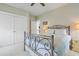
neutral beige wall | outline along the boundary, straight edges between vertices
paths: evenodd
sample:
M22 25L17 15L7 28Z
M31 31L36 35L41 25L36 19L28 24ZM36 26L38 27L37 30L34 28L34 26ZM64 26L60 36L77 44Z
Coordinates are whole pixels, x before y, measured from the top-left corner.
M58 24L59 26L59 24L64 25L69 25L73 23L74 22L79 22L79 4L75 3L77 4L68 4L64 6L51 11L40 16L38 16L38 21L39 19L41 21L41 22L40 26L41 24L41 29L40 33L43 34L47 34L42 31L42 21L46 20L48 21L49 26L56 25Z

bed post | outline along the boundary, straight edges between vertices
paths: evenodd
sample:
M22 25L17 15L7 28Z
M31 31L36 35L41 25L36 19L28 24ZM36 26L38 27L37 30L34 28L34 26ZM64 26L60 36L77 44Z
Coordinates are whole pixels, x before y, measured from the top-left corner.
M70 35L70 26L68 26L68 35Z
M26 36L26 32L24 30L24 52L26 49L25 48L25 44Z
M36 46L36 36L35 39L35 52L37 47Z
M51 46L52 44L51 52L51 56L54 56L54 35L52 35L51 38L51 44L52 42Z

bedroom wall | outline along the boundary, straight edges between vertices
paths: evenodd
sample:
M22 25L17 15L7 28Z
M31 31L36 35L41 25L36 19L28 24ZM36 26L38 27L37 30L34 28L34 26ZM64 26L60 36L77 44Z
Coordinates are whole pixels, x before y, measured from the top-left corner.
M42 22L45 21L45 20L48 21L48 24L49 26L52 26L52 25L70 25L73 24L74 22L79 22L79 4L76 4L74 3L74 4L73 3L72 4L67 4L68 5L62 6L62 7L56 9L46 13L42 14L42 15L38 16L38 20L40 20L40 27L41 27L40 29L40 34L47 34L47 33L43 32L43 30L42 30ZM72 35L74 37L76 38L76 36L78 36L78 35L76 35L76 32L72 31L73 32ZM77 32L78 33L78 32ZM74 35L75 35L75 36Z

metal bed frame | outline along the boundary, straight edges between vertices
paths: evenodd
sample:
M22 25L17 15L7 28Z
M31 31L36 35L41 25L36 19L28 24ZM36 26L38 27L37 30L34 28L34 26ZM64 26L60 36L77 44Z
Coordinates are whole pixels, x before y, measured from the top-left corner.
M24 32L24 51L26 51L25 47L26 45L35 53L39 56L54 56L54 35L49 36L43 35L32 35L34 34L30 35L26 34L26 32ZM68 33L69 36L70 34L70 26L56 25L52 26L47 28L52 29L67 29ZM26 43L27 38L29 40L29 44ZM40 47L37 47L41 44L44 46L39 48ZM42 54L41 52L45 51L43 50L47 51ZM43 49L42 50L44 51L39 52L39 50Z
M52 36L38 35L32 35L28 36L25 31L24 34L25 35L24 38L25 36L24 43L24 50L26 50L25 47L26 44L27 46L30 47L31 50L39 56L53 56L54 54L53 55L54 47L54 43L53 45L54 41L54 36L52 34ZM45 51L43 50L47 51L43 53L45 54L41 54L42 51L40 52L37 51L41 50ZM29 44L27 45L26 42L27 39L29 39ZM42 47L38 47L41 43Z
M69 36L70 34L70 26L60 25L56 25L48 27L48 29L62 29L66 29L68 31L66 31ZM55 34L55 30L54 30L54 34Z

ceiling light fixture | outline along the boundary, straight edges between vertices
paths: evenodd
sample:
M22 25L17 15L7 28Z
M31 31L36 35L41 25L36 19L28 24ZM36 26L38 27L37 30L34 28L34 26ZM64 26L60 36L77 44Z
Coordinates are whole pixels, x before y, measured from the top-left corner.
M30 7L31 6L32 6L37 3L31 3ZM45 6L45 4L43 3L39 3L43 6Z

